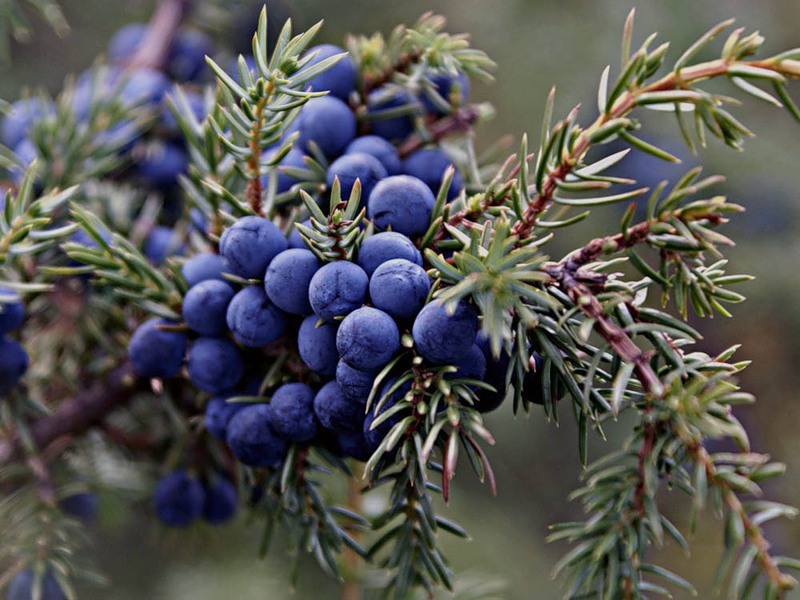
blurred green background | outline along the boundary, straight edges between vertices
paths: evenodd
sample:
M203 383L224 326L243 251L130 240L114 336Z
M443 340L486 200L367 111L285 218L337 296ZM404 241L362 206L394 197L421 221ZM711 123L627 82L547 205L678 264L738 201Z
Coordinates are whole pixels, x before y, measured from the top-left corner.
M734 308L736 319L695 323L705 334L703 349L713 352L742 341L741 357L755 361L741 379L746 389L758 395L759 403L738 413L750 428L755 449L788 463L789 475L767 489L774 499L800 504L800 443L798 398L800 387L800 280L797 269L800 258L797 192L800 181L800 126L775 109L747 101L736 112L757 134L741 155L713 140L697 159L711 172L728 175L725 193L748 209L727 230L739 243L730 253L734 271L755 274L756 282L739 287L751 300ZM302 28L324 18L323 40L340 43L347 32L389 31L398 22L410 23L425 10L446 14L451 32L471 32L473 45L486 50L499 65L494 86L478 86L474 98L493 102L499 117L477 134L484 146L507 132L517 138L527 130L537 139L544 100L553 83L558 89L556 114L563 115L577 103L583 103L584 123L594 116L597 79L607 63L617 68L622 24L632 5L630 0L407 0L403 3L368 0L296 0L289 3L296 23ZM575 431L566 410L559 427L545 421L541 412L515 419L508 406L486 419L499 444L488 452L497 472L499 493L496 498L465 468L459 474L448 514L469 529L474 541L448 543L456 572L481 573L506 582L502 599L559 598L564 591L550 577L550 569L565 548L543 543L549 524L579 516L579 508L566 499L580 478ZM91 553L113 583L107 590L87 589L84 597L120 599L335 598L338 591L310 561L304 566L294 596L286 586L286 564L277 539L272 557L262 563L255 558L259 530L242 520L220 532L205 531L166 536L143 514L120 513L110 507ZM0 97L16 99L24 85L58 91L66 73L82 71L103 51L110 35L124 23L148 18L154 3L141 1L67 0L63 4L74 33L61 41L39 24L33 44L14 48L13 64L0 75ZM638 3L635 42L655 31L672 43L671 60L708 28L731 15L748 30L759 29L766 37L767 53L800 45L800 3L793 1L651 1ZM670 546L660 551L665 562L697 585L702 598L711 597L712 572L720 555L721 525L708 513L693 540L693 554L687 558ZM643 137L681 148L673 120L657 113L644 114ZM237 7L238 30L217 30L218 40L247 46L250 36L236 31L253 31L257 12L236 1L224 5ZM778 552L800 556L800 530L794 522L770 530ZM688 504L681 494L665 492L662 498L679 525L686 525ZM602 218L580 232L590 236L604 234ZM660 177L659 166L647 162L645 176ZM559 251L586 239L561 240ZM593 457L604 451L604 443L593 444ZM625 423L612 436L624 433Z

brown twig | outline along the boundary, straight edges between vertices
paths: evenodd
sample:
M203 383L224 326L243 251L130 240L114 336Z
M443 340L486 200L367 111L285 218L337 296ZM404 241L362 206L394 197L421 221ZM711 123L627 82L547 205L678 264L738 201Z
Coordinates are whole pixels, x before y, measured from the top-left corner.
M404 158L425 145L432 142L437 142L454 133L463 132L470 132L482 113L479 105L468 105L457 109L451 114L435 121L427 126L428 135L423 137L416 133L412 134L398 147L399 157Z
M36 449L40 450L47 447L56 440L64 436L81 434L104 419L111 412L127 403L141 386L141 382L134 374L130 363L125 363L110 373L105 380L97 382L71 399L63 401L53 414L39 418L29 425L29 435ZM0 466L23 457L25 450L19 437L11 435L8 439L0 440Z
M128 63L129 68L149 68L159 70L163 69L168 56L171 45L176 33L193 5L193 0L160 0L157 8L150 21L147 31L138 50Z

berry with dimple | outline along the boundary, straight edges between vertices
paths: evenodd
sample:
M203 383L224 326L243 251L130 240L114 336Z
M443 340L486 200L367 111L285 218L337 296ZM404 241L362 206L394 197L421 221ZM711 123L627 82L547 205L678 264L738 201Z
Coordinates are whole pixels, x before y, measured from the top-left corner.
M210 279L201 282L189 289L183 301L182 308L182 313L185 323L194 331L202 335L209 336L222 335L227 330L226 317L228 306L235 294L234 290L228 283L214 279Z
M181 267L181 271L185 280L190 287L194 286L203 281L210 280L224 280L222 274L224 271L224 262L222 257L216 254L210 253L200 253L188 259Z
M398 175L383 179L375 186L369 199L367 215L377 228L385 230L390 228L409 237L416 237L425 233L429 226L435 200L434 194L424 182L415 177L407 175Z
M382 164L388 175L396 175L401 173L402 165L397 148L387 140L377 135L368 135L355 138L345 149L345 155L360 153L366 154L374 157Z
M303 86L310 86L313 91L329 91L331 95L343 100L347 99L349 95L356 87L357 69L354 61L350 56L346 56L331 67L306 82ZM308 53L317 53L304 69L308 68L332 56L345 52L343 48L330 44L322 44L308 49Z
M283 461L288 451L288 442L278 435L273 428L270 405L262 404L248 406L236 413L228 423L227 434L227 443L233 454L239 461L248 466L257 467L275 467Z
M6 593L6 600L33 600L33 593L35 576L32 568L26 568L13 577L9 583ZM52 570L49 566L41 578L40 591L40 600L66 600L67 598L53 574Z
M336 379L345 395L352 400L362 404L366 404L373 385L376 373L374 370L364 371L355 368L351 366L343 360L339 360L336 369Z
M289 247L285 237L277 226L265 218L254 216L248 216L239 219L221 235L219 250L224 259L227 271L244 278L251 279L262 279L267 267L273 258Z
M361 153L350 153L340 157L329 166L327 173L327 184L330 190L334 183L334 179L338 177L341 187L341 198L345 200L349 199L356 180L361 182L361 206L365 206L376 184L388 175L387 171L378 159L370 155Z
M226 338L208 337L202 337L195 340L188 352L187 365L190 379L197 388L211 394L221 394L230 390L240 381L244 368L241 355L237 346Z
M266 293L269 298L278 308L290 314L307 315L313 311L308 298L309 285L314 274L320 269L321 265L316 256L308 249L290 248L276 256L271 262L266 271L264 282Z
M398 319L407 319L416 315L423 307L430 289L430 279L423 268L404 259L393 259L382 264L375 270L370 279L369 291L373 306L385 312Z
M419 353L428 361L434 364L453 364L465 356L475 342L479 325L478 316L474 308L462 301L457 306L453 314L449 314L444 305L441 301L433 301L425 306L416 317L412 329L412 334L415 346Z
M238 292L233 298L228 306L226 319L228 327L236 340L246 347L261 347L275 342L284 334L286 327L286 318L283 312L270 301L262 286L247 286Z
M163 524L172 527L185 527L198 518L202 513L205 500L205 495L201 482L185 470L179 469L167 475L159 481L154 491L154 506L157 517Z
M0 286L0 296L10 301L4 301L0 303L0 335L10 332L20 327L24 321L25 313L25 309L19 296L14 290L6 287Z
M187 338L183 332L160 329L162 327L175 327L177 323L158 318L153 318L140 325L132 336L128 348L128 353L134 370L138 375L148 378L170 378L177 375L182 365L187 343Z
M324 96L311 99L304 107L300 117L298 146L307 151L313 141L325 156L331 158L340 155L351 141L355 138L356 130L356 122L355 117L350 107L341 100L332 96Z
M362 306L366 297L369 282L367 274L357 265L348 261L336 261L325 265L316 272L310 281L309 290L309 300L314 313L326 321L331 321L336 317L341 317Z
M324 385L317 393L313 402L313 409L320 422L325 428L338 433L354 433L363 428L364 406L352 400L345 395L336 381L331 381Z
M336 342L338 326L331 323L324 323L317 326L318 316L312 315L303 320L298 331L298 353L305 364L312 370L324 377L334 376L339 358Z
M316 436L318 427L314 412L314 401L315 391L309 386L302 383L288 383L279 387L273 394L270 401L272 429L279 435L289 441L297 443L307 442Z
M354 368L364 371L378 369L386 365L400 348L400 337L398 328L393 319L386 313L373 307L363 307L348 315L341 323L337 334L336 345L342 359Z
M438 194L447 167L453 164L452 160L439 149L428 148L419 150L410 155L403 163L403 170L406 174L417 178L425 183L434 194ZM456 168L447 195L447 200L451 201L463 190L463 179L460 173Z
M422 267L422 257L420 252L409 238L401 233L393 232L381 232L366 239L361 245L358 256L358 263L370 277L379 265L393 259L404 259Z
M211 435L220 440L226 440L226 435L227 427L230 420L236 412L249 405L242 402L227 402L228 396L219 396L210 399L206 405L204 418L205 428Z
M203 505L202 516L204 520L213 525L218 525L226 522L233 518L236 513L238 508L239 498L238 491L235 485L226 477L216 477L209 482L203 485L204 491L205 501Z

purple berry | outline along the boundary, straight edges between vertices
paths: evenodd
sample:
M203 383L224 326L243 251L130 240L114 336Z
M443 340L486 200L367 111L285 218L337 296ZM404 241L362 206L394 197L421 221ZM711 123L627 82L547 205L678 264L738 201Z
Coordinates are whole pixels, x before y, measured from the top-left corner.
M363 305L366 297L369 282L367 274L357 265L348 261L338 261L327 264L318 270L312 278L309 287L309 300L314 313L326 321L332 321L336 317L344 316Z
M370 296L373 306L385 312L398 319L407 319L415 316L423 308L430 289L430 279L423 268L405 259L393 259L383 263L375 270L370 279Z
M435 364L453 364L461 359L468 353L475 342L479 325L478 316L474 308L462 301L457 306L454 314L448 314L444 304L440 301L435 301L426 305L417 316L412 327L412 334L416 349L429 362Z
M364 414L364 405L347 398L336 381L331 381L324 385L319 391L313 401L314 412L322 425L329 430L339 433L355 433L363 428Z
M280 436L291 442L300 443L309 441L316 436L318 427L314 412L314 390L306 384L300 383L288 383L279 387L273 394L270 402L272 423L273 430Z
M226 319L228 327L236 340L246 347L261 347L275 342L284 334L286 327L286 318L283 312L270 301L262 286L247 286L238 292L233 298L228 306Z
M194 342L188 352L187 363L190 380L198 389L213 394L222 394L232 389L240 380L244 370L242 359L238 347L226 338L206 337L201 337Z
M384 230L389 228L411 238L421 236L428 229L435 201L434 195L428 186L422 181L417 178L407 175L399 175L383 179L375 187L369 199L367 215L377 228Z
M226 317L228 306L235 294L234 290L227 282L211 279L199 283L191 288L184 297L182 312L185 323L194 331L201 335L210 336L216 336L224 334L227 328Z
M267 267L273 258L288 247L286 239L280 229L270 221L261 217L253 216L248 216L239 219L224 232L220 240L220 253L224 258L227 271L244 278L253 279L262 279Z
M186 471L182 469L173 472L164 477L157 485L154 492L154 506L157 517L164 525L172 527L186 527L202 514L205 498L203 487L199 480L192 476Z
M308 315L313 311L308 298L310 282L315 273L320 269L321 265L316 256L308 249L289 249L274 257L266 271L264 282L267 295L276 306L285 312L298 315Z
M393 319L386 313L375 308L363 307L351 313L342 321L337 334L336 344L341 358L351 366L362 371L366 371L378 369L386 365L400 348L400 337L398 328Z
M182 365L187 343L187 338L183 332L158 329L161 327L170 327L178 324L159 318L155 318L147 321L139 326L132 336L128 348L128 353L135 372L141 377L167 379L177 375Z
M272 426L272 419L270 406L265 404L249 405L236 413L228 423L227 434L227 444L236 458L245 465L255 467L277 467L284 459L288 451L288 443L276 433Z
M317 327L318 316L312 315L303 320L300 326L298 334L298 351L304 363L315 372L324 377L330 377L334 375L339 357L336 344L338 326L330 323L324 323Z

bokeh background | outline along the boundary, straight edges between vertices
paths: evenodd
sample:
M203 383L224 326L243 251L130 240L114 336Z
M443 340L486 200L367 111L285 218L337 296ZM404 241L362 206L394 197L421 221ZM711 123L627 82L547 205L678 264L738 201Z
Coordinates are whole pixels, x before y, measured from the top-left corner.
M703 348L711 352L742 342L740 357L754 360L742 378L744 387L758 396L757 406L742 408L738 414L750 428L755 448L787 463L789 475L767 489L773 498L800 505L800 368L800 243L798 214L800 210L800 126L776 109L747 101L736 112L757 134L739 154L712 140L708 149L682 166L666 169L656 161L628 161L648 183L681 173L696 160L729 178L722 191L748 208L726 230L739 244L730 253L733 271L751 273L758 279L739 288L750 300L734 308L735 318L694 323L704 332ZM606 63L617 67L622 26L632 0L407 0L400 2L365 0L294 0L287 3L298 27L306 27L324 18L322 40L341 44L345 33L389 32L396 23L409 23L426 10L447 15L451 32L471 32L474 45L487 51L499 64L494 85L477 85L474 98L493 102L498 117L477 134L484 147L505 134L538 136L543 103L552 84L558 88L556 115L563 115L574 105L582 102L584 122L593 119L597 80ZM497 473L499 492L496 498L465 468L459 473L448 514L469 529L474 541L448 543L454 570L466 573L465 584L477 573L505 583L496 597L514 599L560 598L564 591L549 577L552 566L566 547L545 544L548 524L577 517L580 509L566 498L580 478L575 430L566 411L559 426L547 422L540 411L514 418L508 406L486 418L499 443L488 452ZM287 589L287 565L277 538L271 556L263 562L256 558L259 528L241 519L221 532L204 531L173 536L160 533L145 511L120 511L113 498L107 498L92 555L113 583L108 589L83 589L82 597L128 599L336 598L338 589L309 561L303 566L296 591ZM109 36L124 23L148 19L153 1L64 0L63 6L74 33L65 39L57 39L39 22L34 43L13 48L13 63L0 71L0 97L15 100L24 87L58 91L66 73L82 71L103 53ZM800 45L800 3L792 0L729 0L718 2L640 0L637 7L637 43L653 30L672 43L671 60L708 28L731 15L748 30L758 29L766 36L766 53ZM694 538L691 558L669 546L657 552L666 563L695 583L702 598L711 597L713 573L721 551L721 525L706 513ZM216 3L236 12L235 25L214 31L219 42L247 48L258 10L244 1ZM681 152L681 144L672 118L647 112L642 136ZM800 530L797 523L782 523L770 531L779 552L800 556ZM679 494L664 492L663 500L679 525L686 525L689 505ZM615 215L611 211L578 233L587 236L603 234ZM611 441L592 444L595 458L621 436L629 423L610 428ZM589 238L562 239L553 254Z

